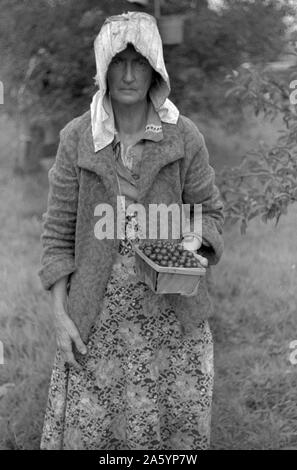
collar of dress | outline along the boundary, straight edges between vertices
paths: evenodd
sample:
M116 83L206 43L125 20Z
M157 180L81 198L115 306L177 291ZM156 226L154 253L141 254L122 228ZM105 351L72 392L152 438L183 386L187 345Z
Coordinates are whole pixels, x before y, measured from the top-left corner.
M154 179L162 167L177 160L184 158L184 147L182 135L178 126L162 122L162 132L163 138L158 141L147 139L145 142L142 158L141 171L139 182L139 202L143 202ZM78 159L77 163L79 167L96 173L102 180L110 197L117 197L117 192L116 165L114 157L114 151L112 143L111 143L95 153L94 149L91 121L86 126L80 139L79 146Z

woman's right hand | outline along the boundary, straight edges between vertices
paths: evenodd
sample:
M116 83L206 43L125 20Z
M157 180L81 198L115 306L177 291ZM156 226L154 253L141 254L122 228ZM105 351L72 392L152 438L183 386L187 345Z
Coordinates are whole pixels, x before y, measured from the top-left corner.
M81 366L75 359L73 352L72 343L74 343L77 349L82 354L87 354L87 349L80 336L78 329L66 312L65 308L67 297L67 284L68 276L64 276L54 284L51 290L52 296L52 308L56 333L56 338L57 344L66 363L81 369Z
M81 366L75 359L73 351L72 343L74 343L77 349L81 354L87 354L87 349L81 338L78 330L74 323L68 315L63 307L54 307L54 320L56 332L56 338L57 344L65 361L70 365L72 365L78 368L81 368Z

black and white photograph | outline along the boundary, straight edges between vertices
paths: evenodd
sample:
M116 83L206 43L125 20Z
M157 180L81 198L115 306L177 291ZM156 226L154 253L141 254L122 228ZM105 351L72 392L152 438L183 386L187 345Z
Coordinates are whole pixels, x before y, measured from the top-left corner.
M146 464L171 465L198 465L215 451L297 451L297 0L0 0L0 451L90 450L97 463L132 468Z

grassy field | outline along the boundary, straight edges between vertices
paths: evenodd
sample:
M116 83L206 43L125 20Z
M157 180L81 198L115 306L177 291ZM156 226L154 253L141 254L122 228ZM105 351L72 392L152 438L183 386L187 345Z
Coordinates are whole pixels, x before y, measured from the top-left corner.
M297 226L296 207L291 207L288 215L281 220L278 227L262 224L258 221L252 223L246 236L241 236L237 227L225 232L225 252L222 260L215 270L213 294L216 313L210 321L215 341L215 384L212 427L212 449L264 449L297 448L297 409L296 404L297 366L289 363L290 341L297 340L296 317L297 248L296 230ZM0 310L0 338L4 345L4 365L0 365L0 449L38 449L49 380L55 347L55 342L48 294L42 290L37 274L40 252L41 214L45 211L47 196L47 172L33 176L13 177L11 171L16 144L14 127L2 119L0 142L0 215L1 221L0 244L0 277L1 287Z

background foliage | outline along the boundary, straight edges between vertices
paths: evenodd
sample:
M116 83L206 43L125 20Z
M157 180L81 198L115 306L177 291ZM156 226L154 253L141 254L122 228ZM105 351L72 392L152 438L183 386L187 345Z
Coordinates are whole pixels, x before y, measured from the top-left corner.
M283 117L287 127L287 131L278 147L273 149L260 149L247 156L239 168L225 169L220 176L219 183L226 202L226 213L231 221L241 221L243 231L251 218L260 214L265 218L278 218L295 199L296 163L294 130L296 125L296 114L288 102L289 75L283 77L263 73L266 64L276 59L283 52L288 40L285 19L293 12L289 1L263 0L224 0L218 10L210 8L207 1L175 0L163 0L162 15L181 11L185 16L185 36L182 45L164 46L165 58L172 86L171 97L183 113L190 115L194 114L219 120L221 126L230 131L244 124L244 112L246 105L255 107L256 113L263 113L269 117L275 116L275 112ZM31 121L53 120L61 127L71 119L88 109L91 98L96 90L94 83L95 65L93 50L93 42L106 16L134 9L133 5L124 0L86 0L79 2L72 0L0 0L1 15L0 20L1 78L5 85L6 111L14 117L21 112ZM153 1L146 10L153 14ZM250 64L245 69L241 64Z
M6 86L6 95L13 111L20 87L26 86L21 106L28 108L33 116L38 111L58 115L65 120L81 112L88 107L90 99L95 90L94 85L95 66L93 51L93 42L106 16L134 9L133 4L123 0L86 0L79 2L72 0L0 0L1 15L0 20L1 76ZM282 20L289 8L272 1L255 0L256 2L225 0L223 9L216 11L207 7L207 2L167 0L162 9L163 15L175 8L182 9L186 16L185 39L181 46L165 46L165 54L172 83L172 97L186 112L197 106L214 113L218 103L212 103L212 93L209 86L209 80L220 83L225 71L237 66L243 61L250 60L254 62L273 60L281 51L284 44L284 34L285 28ZM152 12L152 1L147 11Z

